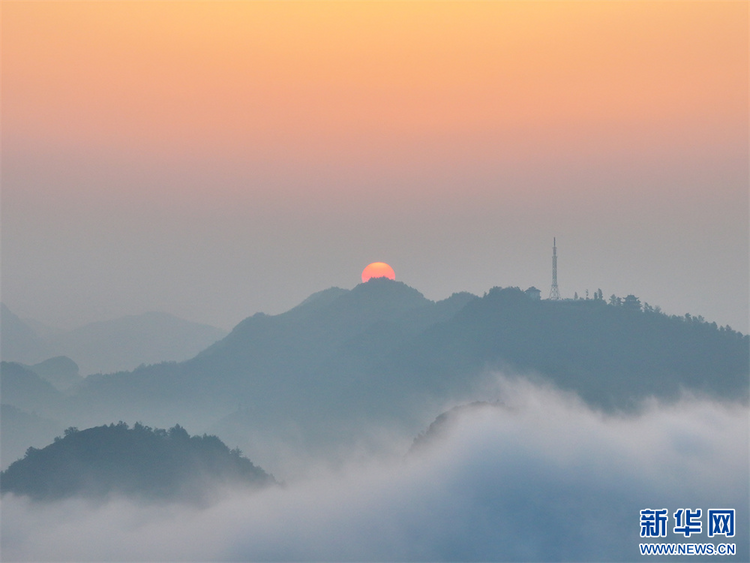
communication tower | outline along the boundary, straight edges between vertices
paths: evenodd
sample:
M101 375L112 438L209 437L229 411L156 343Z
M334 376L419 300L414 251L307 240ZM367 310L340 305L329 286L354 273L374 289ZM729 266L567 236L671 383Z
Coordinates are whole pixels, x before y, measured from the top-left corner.
M553 237L553 244L552 267L552 284L549 297L550 300L560 300L560 296L559 291L557 280L557 265L556 242L556 238Z

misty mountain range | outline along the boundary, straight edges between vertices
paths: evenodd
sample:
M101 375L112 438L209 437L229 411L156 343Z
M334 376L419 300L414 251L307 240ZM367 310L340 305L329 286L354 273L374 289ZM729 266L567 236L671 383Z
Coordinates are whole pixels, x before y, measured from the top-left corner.
M479 400L494 400L492 384L496 373L535 378L576 394L593 407L610 411L635 409L646 396L672 401L685 392L719 399L747 401L749 337L698 318L668 316L632 301L608 303L603 300L544 301L516 288L494 288L482 297L462 292L435 303L404 283L376 278L351 290L332 288L315 294L287 313L271 316L260 313L241 321L230 334L186 361L154 364L116 373L91 375L64 394L28 367L3 362L3 403L44 420L57 421L59 430L68 426L89 427L121 420L165 427L180 423L194 430L210 432L248 452L250 458L275 472L278 460L271 460L279 445L329 455L344 446L376 439L374 429L401 428L415 435L440 413L453 405ZM14 426L3 427L3 435L15 433Z
M16 315L4 304L0 304L0 324L2 331L0 355L3 360L35 365L54 356L65 356L73 360L78 366L82 375L131 370L142 364L151 364L163 361L181 361L191 357L226 335L225 331L211 326L187 321L166 313L152 312L92 323L68 331L52 329L34 321L24 321Z

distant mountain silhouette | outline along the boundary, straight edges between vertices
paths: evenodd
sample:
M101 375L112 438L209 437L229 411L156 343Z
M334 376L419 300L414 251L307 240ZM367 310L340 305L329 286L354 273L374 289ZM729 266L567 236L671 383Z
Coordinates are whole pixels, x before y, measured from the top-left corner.
M36 363L55 355L52 347L39 336L31 327L12 312L4 303L0 303L0 356L1 360L28 363Z
M64 396L51 384L29 369L17 363L2 361L0 365L0 389L2 393L2 400L4 404L9 404L26 411L49 415L59 414L64 407Z
M30 366L24 366L38 375L43 379L47 381L60 391L64 391L80 383L84 380L80 375L78 365L72 360L65 356L57 356Z
M200 354L196 360L217 359L227 355L242 355L269 354L268 350L261 349L260 342L269 343L273 341L295 353L310 354L311 358L327 356L344 341L367 330L370 326L378 322L400 320L406 313L433 304L418 291L400 282L393 282L384 278L378 278L367 284L361 284L350 291L334 288L313 295L298 306L283 314L272 317L260 313L242 321L228 336Z
M671 317L642 306L634 296L608 304L603 300L543 301L517 288L494 288L481 298L463 293L435 303L401 282L376 278L349 291L333 288L314 295L286 313L273 316L257 314L244 320L226 337L186 362L151 365L128 372L91 376L66 399L72 422L84 427L114 419L141 420L160 426L179 420L199 428L207 428L246 447L254 436L270 436L310 447L359 439L361 432L381 424L414 430L421 428L434 405L476 400L492 372L503 371L545 378L560 387L577 393L592 406L609 410L630 409L648 395L671 400L686 391L724 400L747 401L750 337L691 316Z
M349 388L361 371L428 327L451 317L468 302L477 298L469 294L458 294L437 304L429 300L416 290L402 283L384 279L374 279L349 291L334 289L316 295L284 314L273 316L257 314L244 320L226 337L191 360L182 363L151 366L132 372L90 377L78 394L80 405L98 403L102 411L123 418L145 416L159 408L168 416L175 416L187 405L193 416L201 411L230 413L239 405L251 409L258 422L265 425L285 424L292 412L306 419L317 419L321 409L337 408L342 390ZM362 364L351 366L352 359ZM133 413L133 406L143 408Z
M181 361L191 358L226 335L225 331L211 326L187 321L166 313L152 312L88 324L73 330L45 330L43 335L37 334L30 324L43 326L39 323L26 323L14 314L3 304L0 321L2 328L2 360L27 364L37 364L54 356L66 356L77 363L81 374L104 373L132 370L141 365L170 361ZM53 378L57 378L47 370L47 374Z
M223 485L259 487L275 483L273 477L254 465L237 450L231 450L215 436L190 436L182 427L176 426L168 430L153 429L139 424L130 429L124 422L80 431L73 428L66 430L64 438L59 438L43 449L29 448L24 458L15 462L0 475L0 491L30 496L34 500L56 500L78 495L93 497L103 497L113 493L139 497L151 500L178 500L194 502L203 502L209 499L214 488Z
M54 386L29 369L19 364L7 362L0 362L0 390L2 394L2 405L0 405L0 442L2 467L20 457L29 446L44 444L53 438L64 426L56 421L68 414L65 398Z
M150 312L139 315L128 316L108 321L96 322L49 338L50 346L76 361L83 374L106 373L134 369L142 364L150 364L166 361L181 361L192 357L226 335L224 331L210 326L187 321L166 313Z

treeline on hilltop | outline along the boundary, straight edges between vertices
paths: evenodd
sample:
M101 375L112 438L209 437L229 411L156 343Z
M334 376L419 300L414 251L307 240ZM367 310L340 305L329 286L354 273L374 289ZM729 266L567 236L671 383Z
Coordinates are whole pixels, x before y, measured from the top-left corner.
M496 399L489 394L496 373L543 379L578 395L592 407L610 410L637 408L647 397L674 401L684 393L730 401L748 401L750 338L727 327L720 327L697 316L670 316L632 296L607 298L597 289L594 299L542 300L534 289L494 288L481 297L462 292L435 303L404 283L375 278L350 290L332 288L314 295L298 306L280 315L255 314L238 324L230 334L189 361L145 366L132 371L90 376L64 394L21 365L2 363L1 368L3 402L29 413L60 422L59 429L69 426L90 427L114 420L140 420L161 428L176 421L216 434L260 456L257 444L281 442L309 449L328 447L333 451L348 441L356 441L374 425L395 424L416 433L424 423L419 414L426 404Z
M408 419L415 403L468 397L489 371L537 375L578 394L591 405L603 408L628 408L649 396L670 399L685 391L731 400L747 400L750 337L692 316L668 316L630 296L605 300L599 290L596 298L558 301L535 299L533 293L516 288L494 288L482 297L460 294L435 304L405 284L388 280L372 280L349 291L329 291L282 315L255 315L240 323L229 336L190 361L88 379L71 400L83 412L94 408L122 419L140 419L170 407L173 419L241 408L252 415L247 421L255 428L275 429L282 423L312 431L316 427L328 437L350 428L347 421L393 417Z
M699 324L708 324L713 328L722 331L733 333L741 337L742 334L734 330L728 325L724 326L720 326L715 322L707 322L705 318L700 315L694 316L687 313L683 316L677 315L666 315L659 306L652 306L647 302L642 303L637 296L630 294L623 298L612 294L609 298L607 302L610 306L617 307L621 307L626 310L635 311L641 311L648 314L659 314L667 317L676 320ZM591 300L597 302L604 302L604 298L602 290L598 289L594 294ZM584 298L579 298L576 291L573 301L589 301L588 295ZM562 300L569 303L572 300Z
M217 436L190 436L185 429L177 425L168 430L151 428L138 423L131 428L123 422L81 430L69 428L51 444L41 449L29 448L25 456L0 474L0 491L29 496L35 500L55 500L77 495L92 497L103 497L112 493L158 500L202 501L217 487L224 485L259 487L275 483L273 477L243 457L238 449L230 450Z
M448 323L436 326L419 337L418 343L402 353L394 362L409 365L409 371L417 377L437 376L444 381L452 381L455 373L465 373L488 367L509 371L532 372L549 378L561 387L577 392L589 403L606 408L629 407L645 397L674 398L684 391L701 393L724 399L747 399L750 338L729 328L706 322L702 317L667 315L630 295L623 299L612 296L608 303L597 290L597 298L555 301L530 299L527 293L517 288L493 288L481 299L471 302Z

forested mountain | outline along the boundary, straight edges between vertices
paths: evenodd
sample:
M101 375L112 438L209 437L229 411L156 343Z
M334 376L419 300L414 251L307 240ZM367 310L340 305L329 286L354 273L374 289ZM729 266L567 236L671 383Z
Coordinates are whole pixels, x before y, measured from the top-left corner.
M15 462L0 475L0 488L3 493L10 492L37 500L55 500L77 495L101 498L113 493L154 500L204 501L215 487L223 485L260 487L275 483L273 477L254 465L237 450L231 450L215 436L189 436L184 428L176 426L168 430L154 429L138 424L131 429L124 422L80 431L72 427L65 431L65 435L43 449L29 448L24 458Z
M142 419L156 409L173 418L187 407L193 418L205 413L204 420L217 420L216 413L228 414L240 408L250 410L259 426L285 424L299 415L303 419L317 419L321 409L335 412L345 407L350 398L345 395L364 373L397 348L432 325L447 320L476 297L469 294L458 294L438 303L427 300L422 294L400 282L377 278L348 291L333 289L322 292L284 314L273 316L257 314L241 322L228 336L189 361L150 366L130 372L89 377L77 394L76 403L82 411L92 405L117 417Z
M516 288L495 288L480 300L470 303L448 322L432 328L398 351L389 361L390 366L398 366L410 381L427 378L431 385L455 388L463 384L456 373L472 373L487 367L542 374L562 388L574 391L592 405L607 408L626 408L647 395L673 399L683 390L724 398L748 399L748 385L750 337L692 316L678 317L622 304L608 304L601 299L556 301L532 300Z
M669 316L640 304L635 296L607 303L603 299L554 301L534 299L534 295L515 288L494 288L482 297L459 293L434 303L403 283L376 278L349 291L335 288L320 292L288 312L273 316L257 314L244 320L228 336L188 361L145 366L130 372L91 376L64 400L66 425L91 426L116 420L141 421L162 427L175 421L218 434L248 449L250 442L288 441L308 448L360 439L362 432L380 425L393 425L416 432L446 404L494 399L483 392L497 372L542 378L578 394L591 405L608 410L630 409L649 396L670 400L685 392L747 402L750 337L698 318Z

